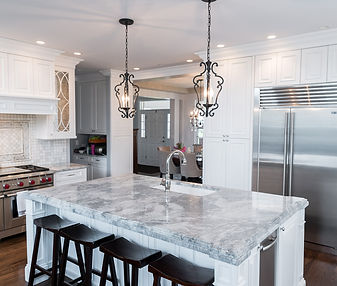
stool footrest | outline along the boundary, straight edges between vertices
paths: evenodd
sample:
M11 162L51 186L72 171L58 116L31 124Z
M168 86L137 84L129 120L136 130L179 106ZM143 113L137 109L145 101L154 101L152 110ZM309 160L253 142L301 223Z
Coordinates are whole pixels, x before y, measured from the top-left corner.
M51 270L53 269L51 268L46 269L38 265L36 265L35 268L40 271L40 272L34 275L35 278L40 276L43 275L47 275L51 277L52 275Z

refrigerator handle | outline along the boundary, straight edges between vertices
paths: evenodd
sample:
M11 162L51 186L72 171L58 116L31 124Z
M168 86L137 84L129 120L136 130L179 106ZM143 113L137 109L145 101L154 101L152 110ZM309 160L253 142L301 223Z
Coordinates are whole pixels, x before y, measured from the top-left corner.
M287 161L288 143L288 139L289 121L289 113L287 112L285 113L284 136L284 145L283 164L283 176L282 189L283 195L286 195L286 176L288 160Z
M292 194L292 182L293 164L294 146L294 123L295 115L292 111L290 114L290 129L289 148L289 174L288 187L289 191L288 192L288 196L291 196Z

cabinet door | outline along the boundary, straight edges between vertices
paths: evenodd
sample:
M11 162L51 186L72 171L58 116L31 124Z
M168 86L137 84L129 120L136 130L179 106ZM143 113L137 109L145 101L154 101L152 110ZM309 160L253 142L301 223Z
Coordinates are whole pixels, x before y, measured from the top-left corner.
M9 55L8 60L9 58L9 87L10 93L17 95L22 95L33 94L33 66L32 59L27 57L15 55Z
M302 50L302 58L301 79L301 83L319 83L326 82L327 78L327 67L328 47L324 46L326 47L321 47L305 49Z
M301 52L300 50L296 50L294 51L290 51L279 53L277 59L277 85L286 85L299 84L300 82L300 74L301 56Z
M225 135L225 117L227 101L227 91L226 87L227 81L227 62L219 63L219 67L215 70L219 75L223 77L225 81L223 85L223 89L219 95L218 101L219 107L215 111L213 117L204 117L204 137L221 137Z
M226 143L226 171L226 187L229 188L249 191L251 188L251 158L250 154L251 144L249 139L229 139Z
M55 97L55 66L53 62L43 60L39 60L35 59L33 63L34 71L34 92L37 96L46 97Z
M333 45L328 47L328 71L327 80L328 82L332 82L337 81L337 45Z
M277 58L277 54L267 54L269 55L264 55L256 56L255 59L255 87L264 87L275 86L276 84L276 74Z
M7 54L4 53L0 53L0 93L5 94L8 92L8 58Z
M107 162L106 160L102 160L97 158L95 158L92 164L93 170L93 179L95 179L107 177Z
M203 179L205 184L209 185L222 187L226 187L226 165L227 167L226 160L227 160L226 155L226 139L216 138L204 138L203 157Z
M93 120L94 90L94 85L91 83L80 83L78 86L77 100L78 112L78 132L81 133L88 133L90 134L93 130L94 129L93 124Z
M227 91L226 94L227 100L225 116L225 136L229 135L230 138L249 138L251 132L253 101L253 97L252 78L253 70L252 58L245 58L230 60L228 64L228 79L226 82L226 87Z
M102 82L97 82L95 85L95 101L94 108L95 106L94 117L94 132L100 134L106 134L107 130L106 131L107 121L107 94L106 90L107 86L105 81L100 81Z

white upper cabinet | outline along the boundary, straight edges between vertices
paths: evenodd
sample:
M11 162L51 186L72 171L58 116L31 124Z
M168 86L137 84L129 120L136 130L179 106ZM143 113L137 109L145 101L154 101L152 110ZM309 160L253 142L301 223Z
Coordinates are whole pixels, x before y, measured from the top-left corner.
M55 71L55 67L54 62L36 59L35 58L33 62L34 76L34 92L37 96L46 97L55 97L55 77L54 73Z
M107 89L106 82L104 81L99 81L101 82L97 82L95 86L96 90L95 103L95 112L96 116L94 116L94 132L99 133L105 134L107 131L107 111L106 113L107 107Z
M9 63L9 93L16 95L33 95L33 62L32 58L16 55L8 55Z
M255 86L258 87L275 86L276 84L276 70L277 58L277 54L269 54L265 55L260 55L255 57Z
M327 78L328 51L328 46L323 46L325 47L320 47L305 49L302 50L302 56L301 77L301 83L315 83L326 82Z
M327 81L330 82L337 81L337 45L333 45L328 47L328 60L329 58L328 64L328 68Z
M8 58L7 54L3 53L0 53L0 93L2 93L3 94L8 92L8 71L7 73L8 67Z
M300 74L301 56L301 52L300 50L296 50L294 51L290 51L278 53L277 60L277 79L276 84L279 85L288 85L299 84L300 82Z
M226 81L226 111L224 135L227 135L231 138L250 138L252 114L253 90L252 82L253 68L252 57L246 57L248 58L243 58L231 60L228 63L228 81Z

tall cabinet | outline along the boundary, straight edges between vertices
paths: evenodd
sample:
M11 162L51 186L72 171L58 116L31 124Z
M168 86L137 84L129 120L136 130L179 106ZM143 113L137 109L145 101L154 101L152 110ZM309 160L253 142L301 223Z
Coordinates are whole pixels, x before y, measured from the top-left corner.
M220 186L228 188L249 190L251 183L251 155L252 107L253 101L252 89L253 73L253 61L251 57L245 57L226 61L221 64L219 72L225 79L224 89L219 98L219 109L215 111L215 116L205 120L204 157L204 180L205 184Z

